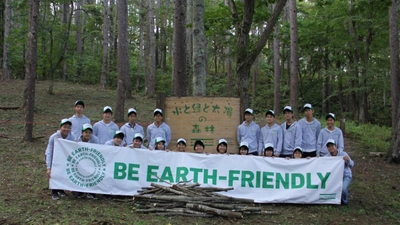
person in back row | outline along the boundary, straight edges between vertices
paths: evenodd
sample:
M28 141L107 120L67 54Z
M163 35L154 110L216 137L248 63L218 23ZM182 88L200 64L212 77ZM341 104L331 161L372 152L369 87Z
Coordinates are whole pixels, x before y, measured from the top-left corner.
M165 142L165 148L166 150L168 146L171 139L171 131L169 126L164 122L163 121L163 114L162 110L157 108L158 109L155 109L153 113L154 117L154 122L147 127L147 137L149 144L149 148L150 150L154 149L155 145L155 140L158 136L159 137L163 138Z
M122 126L121 126L120 130L125 134L123 141L123 145L126 146L128 146L132 144L134 139L134 135L137 133L141 133L144 137L144 130L142 126L136 123L137 115L137 113L135 109L134 108L130 108L127 112L128 120L130 122L128 122Z
M103 109L103 120L96 122L93 126L93 133L99 140L99 144L104 144L108 141L112 139L113 139L115 132L120 129L119 128L112 120L111 122L112 114L112 108L109 106L105 106Z
M317 142L317 155L322 157L325 156L329 155L329 152L325 144L329 138L335 140L338 152L340 152L344 150L344 143L343 134L341 129L336 127L335 124L336 118L335 114L331 113L330 113L326 115L326 121L327 127L326 127L320 131Z
M238 143L245 142L249 143L249 152L247 153L254 155L258 155L258 142L260 135L260 128L258 124L253 121L254 117L253 110L249 108L247 108L244 113L244 118L245 116L243 123L238 126L237 135L237 139Z
M83 124L91 124L91 123L90 119L86 117L83 113L83 112L85 105L83 101L81 100L76 100L74 108L75 114L71 117L69 119L71 122L72 123L71 130L72 135L76 138L81 136L81 131Z
M71 133L71 127L72 123L69 119L65 118L66 119L62 119L60 123L60 127L58 131L50 136L48 144L45 153L46 166L47 168L46 174L49 179L51 179L51 171L53 159L54 147L54 143L55 139L60 138L72 141L76 140L75 139L75 138ZM52 189L52 199L55 200L59 200L61 196L62 197L66 197L64 190Z
M286 121L281 125L281 127L283 131L283 142L282 151L279 157L285 158L290 157L288 158L292 157L293 152L296 146L301 146L302 142L302 130L298 123L294 120L292 107L290 106L286 106L283 111L284 113L284 117Z
M316 157L317 147L317 141L321 128L321 123L316 119L313 117L314 110L311 104L308 103L303 106L303 112L305 117L298 121L299 124L302 129L302 143L301 145L303 158L312 157Z
M265 147L266 143L270 143L274 146L276 146L274 150L274 156L280 157L279 156L280 154L282 149L283 137L283 132L281 126L277 125L275 122L275 114L273 110L268 110L265 115L267 124L263 127L261 128L259 142L259 149L260 147L259 154L263 156L263 147Z

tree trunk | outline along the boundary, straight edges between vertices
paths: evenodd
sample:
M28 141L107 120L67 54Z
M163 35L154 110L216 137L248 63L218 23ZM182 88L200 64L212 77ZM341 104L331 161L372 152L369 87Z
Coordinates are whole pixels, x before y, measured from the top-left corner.
M63 7L63 11L62 22L64 26L68 26L67 25L69 22L68 17L70 9L69 5L68 0L64 0ZM64 61L63 70L62 75L63 73L63 79L65 82L68 78L68 68L67 63L68 62ZM68 52L67 48L65 54L67 54L67 50Z
M330 105L331 100L328 98L330 95L330 76L328 71L329 69L329 53L327 49L325 49L324 60L325 77L324 88L324 99L323 97L324 105L325 105L324 110L323 115L327 115L326 114L331 112Z
M280 111L281 107L280 103L281 99L280 86L281 75L280 62L280 42L278 36L279 38L279 26L275 26L274 36L273 43L273 47L274 67L274 111L276 115L279 115L281 110ZM274 4L273 9L276 7Z
M390 63L391 85L391 93L392 103L391 101L392 107L391 111L392 117L392 127L395 128L398 123L398 114L400 113L400 109L398 111L400 99L399 95L400 91L399 62L399 38L398 31L399 33L398 26L398 0L392 0L392 4L389 10L389 24L390 54Z
M174 43L173 50L174 48L173 59L173 94L178 97L186 96L186 77L187 79L186 70L186 51L185 46L186 48L185 37L185 10L186 12L185 0L175 0L174 7L174 36L173 34Z
M228 81L228 88L227 86L228 92L228 96L231 97L232 97L232 64L231 55L230 57L231 52L230 48L228 45L225 49L225 55L226 59L225 60L226 66L226 70ZM227 39L229 39L228 35L226 38Z
M206 96L206 71L207 73L206 66L206 50L204 30L204 0L194 0L193 3L193 47L193 96Z
M145 26L146 28L145 21L146 23L145 14L146 16L145 0L141 0L140 5L140 18L139 35L139 47L138 66L138 70L136 84L136 92L139 92L140 90L140 82L142 77L144 77L144 68L143 64L144 60L144 47L145 39L144 41ZM147 81L145 84L147 88Z
M154 0L147 0L148 7L147 8L147 30L146 34L147 42L146 50L147 54L145 52L146 56L146 76L148 77L147 96L148 98L152 98L154 97L155 89L155 75L156 77L155 71L156 73L155 66L156 68L155 61L155 47L154 26Z
M82 48L81 25L81 0L77 0L76 3L76 12L75 16L76 30L76 48L78 57L77 61L77 65L76 80L79 80L81 76L82 68Z
M6 0L5 3L4 20L5 18L4 25L4 30L3 41L4 45L3 50L3 60L2 65L3 69L2 74L2 80L8 80L10 79L10 75L8 67L9 59L8 61L9 42L8 37L10 32L11 18L11 0Z
M128 30L128 9L127 0L119 0L117 5L118 11L118 85L117 83L118 93L117 102L116 106L115 119L116 122L120 122L124 121L124 117L125 113L124 114L125 91L125 87L124 82L126 81L126 77L129 76L129 44L128 39L129 41Z
M192 39L193 39L191 26L193 23L193 18L192 14L193 8L193 0L187 0L186 11L186 23L187 25L191 25L186 27L186 87L186 96L190 95L191 86L191 82L193 75L193 57L192 53L193 47L193 43Z
M109 72L113 72L116 71L117 48L117 33L116 35L117 29L117 24L116 19L117 21L117 15L115 7L115 0L110 0L109 13L110 31L109 29L110 34L109 38L110 40L109 53L109 57L108 62Z
M299 71L298 48L297 25L297 17L296 0L289 0L290 20L290 104L292 107L295 118L298 118L298 99Z
M36 78L37 56L37 45L38 29L39 7L39 0L30 0L30 11L29 15L28 36L28 47L27 58L30 60L27 60L25 81L26 83L26 87L24 92L25 108L25 128L24 141L32 142L33 138L34 109L35 105L35 82Z
M251 26L254 13L255 0L245 0L243 15L242 21L238 17L239 14L236 8L235 1L231 0L228 3L230 7L232 16L235 21L235 27L237 34L237 54L236 65L237 81L236 83L238 88L237 92L241 100L240 109L241 114L240 118L243 118L244 110L248 107L248 103L245 97L248 93L250 72L251 66L260 52L264 48L266 43L281 12L287 0L279 0L272 14L266 24L267 24L260 37L258 41L255 45L253 49L249 51L249 33Z
M108 57L109 33L109 29L108 16L109 18L108 11L108 0L103 0L103 7L104 11L103 20L103 49L102 64L102 68L101 79L100 84L102 88L105 88L107 84L108 64Z

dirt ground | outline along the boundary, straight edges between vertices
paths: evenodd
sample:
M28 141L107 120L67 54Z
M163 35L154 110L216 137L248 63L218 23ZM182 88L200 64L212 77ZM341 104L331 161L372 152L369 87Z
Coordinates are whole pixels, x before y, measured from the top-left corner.
M75 85L60 82L56 82L53 95L47 95L48 82L38 82L36 96L34 135L35 139L32 143L23 142L24 126L24 112L22 108L10 110L0 110L0 184L1 188L0 207L0 224L209 224L264 224L268 223L277 224L400 224L400 165L387 163L383 158L369 156L369 151L361 148L359 143L345 137L345 149L356 163L353 169L353 179L349 187L350 201L348 206L326 205L262 204L266 210L280 211L280 215L257 216L247 216L241 220L232 220L218 217L212 218L170 217L138 214L134 212L134 208L130 199L118 199L110 200L101 197L97 200L75 199L69 192L67 197L58 201L51 200L48 182L45 176L44 152L49 136L57 129L60 119L71 116L73 112L71 104L84 94L87 104L92 106L84 113L95 121L100 118L99 109L103 107L104 102L115 102L115 91L111 90L98 91L98 87ZM0 107L21 107L23 103L22 97L24 82L20 81L0 82ZM154 101L135 96L135 98L127 101L127 103L141 109L144 113L139 120L144 122L152 120L146 116L155 105Z

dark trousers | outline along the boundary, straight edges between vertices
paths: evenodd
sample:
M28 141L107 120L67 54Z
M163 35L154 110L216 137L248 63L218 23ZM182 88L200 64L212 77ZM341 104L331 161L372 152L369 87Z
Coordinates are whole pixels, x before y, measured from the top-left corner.
M312 151L314 152L303 152L303 154L302 158L311 157L316 157L316 151Z

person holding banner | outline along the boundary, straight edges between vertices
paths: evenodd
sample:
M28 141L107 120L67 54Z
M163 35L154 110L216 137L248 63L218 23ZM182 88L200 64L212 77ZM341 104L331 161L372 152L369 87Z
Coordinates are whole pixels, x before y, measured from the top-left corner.
M109 106L105 106L103 109L103 120L96 122L93 126L93 133L97 138L98 136L99 142L100 144L104 144L108 141L114 138L113 137L113 136L118 129L119 131L119 126L112 121L111 122L112 114L112 108Z
M293 152L292 158L297 159L303 158L303 151L301 147L296 147Z
M259 142L259 149L260 147L259 153L260 155L264 155L262 153L265 148L264 146L268 143L271 143L274 147L275 145L274 152L274 156L279 157L280 154L282 149L283 137L283 132L281 126L275 123L275 114L273 110L268 110L265 115L267 124L263 127L261 128Z
M75 137L71 134L71 129L72 123L69 119L65 118L63 119L62 119L60 123L60 127L58 131L50 136L48 144L45 153L46 165L47 169L46 174L49 179L51 179L51 171L53 158L54 148L54 140L57 138L62 138L67 140L74 141ZM59 200L61 196L62 197L66 197L64 190L52 189L52 199L55 200Z
M130 108L127 112L128 120L130 122L128 122L122 126L121 126L120 130L125 134L123 141L123 146L128 146L132 144L134 139L134 135L137 133L141 133L144 137L144 130L142 126L136 123L137 115L137 113L135 109L134 108Z
M175 151L180 152L185 152L186 144L186 140L182 138L179 138L176 143L177 150Z
M167 148L171 139L171 132L170 128L166 123L162 121L163 119L163 114L162 110L157 108L158 109L155 109L153 113L154 117L154 122L147 127L147 138L149 142L149 149L154 149L155 145L155 139L158 137L164 138L165 148Z
M328 139L326 143L326 146L329 152L329 156L337 156L342 157L345 162L344 164L343 179L341 202L342 205L348 205L348 186L349 186L352 179L352 173L351 169L354 165L354 162L347 153L343 151L339 152L338 150L336 141L333 139Z
M316 157L317 147L317 141L321 128L321 123L316 119L313 117L314 110L311 104L308 103L303 106L303 112L305 116L305 117L298 121L299 124L302 129L302 142L301 147L303 150L303 158L310 157Z
M266 157L274 157L274 148L272 143L266 143L264 147L264 151L263 156Z
M329 138L335 140L338 152L340 152L344 150L344 141L343 134L341 129L335 126L336 117L334 113L330 113L326 115L326 122L327 126L323 129L320 132L317 142L317 155L322 157L325 156L329 155L329 152L325 144Z
M71 122L72 123L71 132L74 137L78 137L81 136L81 131L83 124L89 124L91 123L90 119L86 117L83 113L83 112L85 105L83 101L81 100L76 100L74 108L75 114L71 117L69 119Z
M244 118L245 116L243 123L238 126L237 135L237 139L238 143L245 142L246 142L250 145L248 145L249 150L249 154L256 155L258 155L258 143L260 136L260 128L258 124L253 121L254 117L253 109L247 108L244 113Z
M143 144L143 138L144 138L142 133L136 133L133 138L133 142L127 147L132 148L147 149Z
M114 135L112 139L104 143L106 144L103 145L116 146L123 147L123 146L122 142L125 135L124 134L122 131L117 130Z
M288 157L292 157L293 152L296 146L301 146L302 142L302 130L299 124L294 120L292 107L290 106L285 106L283 111L284 113L284 117L286 121L281 125L281 127L283 131L283 142L282 151L279 157L285 158Z
M75 140L78 142L85 142L90 143L99 144L99 141L97 137L93 135L93 128L91 124L87 123L85 124L83 124L81 130L82 128L81 135Z
M239 155L247 155L251 154L249 152L249 144L246 142L241 142L239 148Z
M216 149L219 155L220 154L228 154L227 147L229 146L227 146L228 144L226 139L219 139L218 144L216 148Z
M163 137L156 137L154 141L154 150L165 150L165 144L166 142ZM151 150L153 149L148 148Z
M202 154L207 154L207 155L209 154L204 151L205 147L205 146L202 140L196 140L194 144L194 149L195 153Z

